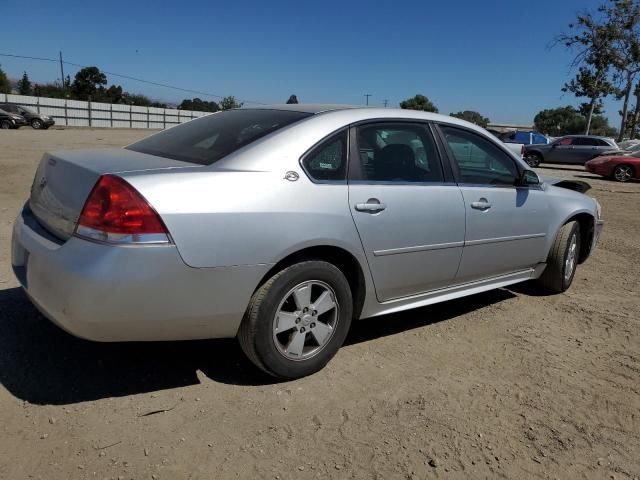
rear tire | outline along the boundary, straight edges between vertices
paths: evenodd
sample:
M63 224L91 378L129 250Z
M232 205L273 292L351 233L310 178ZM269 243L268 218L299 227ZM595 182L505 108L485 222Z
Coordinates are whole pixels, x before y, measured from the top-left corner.
M612 176L613 179L619 182L627 182L631 180L631 179L635 177L635 173L634 169L631 165L623 164L615 166Z
M555 293L561 293L567 290L570 286L574 278L579 258L580 248L580 227L577 221L573 221L564 225L560 228L549 253L545 270L537 282L540 286L549 291Z
M9 120L3 120L1 121L0 122L0 129L11 129L13 125L12 124Z
M525 160L526 162L531 168L535 168L539 166L542 161L542 157L539 154L535 153L530 153L526 155Z
M349 283L341 271L335 266L324 261L310 260L289 266L274 275L255 292L250 302L238 332L240 346L251 362L272 376L287 379L300 378L317 372L327 364L342 345L349 330L353 312L353 302Z

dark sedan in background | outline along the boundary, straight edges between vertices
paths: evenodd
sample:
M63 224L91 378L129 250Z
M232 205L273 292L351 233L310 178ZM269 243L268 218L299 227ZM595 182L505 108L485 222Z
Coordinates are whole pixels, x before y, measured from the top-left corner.
M20 105L8 103L0 103L0 109L10 113L22 116L26 120L25 124L29 124L34 129L46 129L55 124L55 121L50 117Z
M524 157L527 163L532 167L536 167L541 163L549 163L576 164L583 165L588 161L606 152L608 153L620 151L614 140L605 137L582 135L569 135L557 139L549 144L527 145L524 149Z
M4 110L0 109L0 129L17 129L28 124L25 118L20 115L11 113Z

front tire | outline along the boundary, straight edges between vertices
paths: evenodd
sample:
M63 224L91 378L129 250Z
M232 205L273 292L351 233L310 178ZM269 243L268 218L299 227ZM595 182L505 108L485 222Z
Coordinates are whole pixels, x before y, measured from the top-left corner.
M31 122L31 127L34 129L42 129L44 125L41 119L33 119Z
M254 293L239 329L238 339L243 351L256 366L273 376L286 379L300 378L317 372L327 364L342 345L348 333L353 313L353 301L349 283L341 271L329 262L310 260L289 266L274 275Z
M567 290L570 286L574 278L579 258L580 250L580 226L577 221L572 221L562 226L559 231L551 248L547 261L547 265L538 282L542 287L551 292L556 293L561 293Z
M616 181L621 182L627 182L634 178L635 174L633 167L631 165L621 164L615 167L612 176Z
M4 120L0 121L0 129L10 129L13 127L12 122L11 122L8 120Z

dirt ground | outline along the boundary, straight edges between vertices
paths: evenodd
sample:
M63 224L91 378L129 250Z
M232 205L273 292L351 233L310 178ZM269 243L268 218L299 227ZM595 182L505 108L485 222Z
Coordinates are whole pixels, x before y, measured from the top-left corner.
M541 296L525 284L417 310L355 323L347 343L328 366L315 376L292 382L275 382L248 364L234 340L139 344L95 344L71 337L40 316L18 287L10 268L10 236L12 223L28 194L37 162L45 150L80 147L121 146L149 134L146 130L34 130L0 131L0 479L212 479L245 478L300 479L490 478L631 479L640 477L640 183L624 184L603 180L574 168L539 169L544 174L587 180L603 208L606 225L596 254L579 268L573 285L565 295Z

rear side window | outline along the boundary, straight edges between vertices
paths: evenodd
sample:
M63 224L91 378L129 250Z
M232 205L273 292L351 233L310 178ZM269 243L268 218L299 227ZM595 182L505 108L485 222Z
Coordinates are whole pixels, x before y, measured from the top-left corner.
M357 127L357 135L359 158L360 180L372 182L440 182L444 181L442 168L433 137L427 130L425 125L393 123L391 124L371 124Z
M346 179L347 149L347 131L345 130L332 136L315 148L308 154L304 158L302 163L305 171L313 180L326 181L338 181Z
M574 140L573 144L577 146L600 146L602 145L598 139L588 138L579 137Z
M206 116L169 129L135 143L125 148L133 151L204 165L210 165L239 149L269 134L312 115L308 113L290 111L261 109L240 109L221 112Z
M561 145L565 146L566 145L572 145L573 139L569 137L567 138L563 138L558 141L558 144Z

